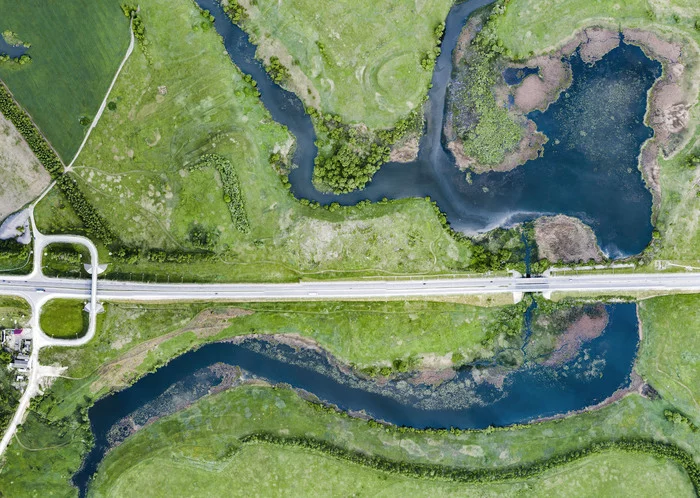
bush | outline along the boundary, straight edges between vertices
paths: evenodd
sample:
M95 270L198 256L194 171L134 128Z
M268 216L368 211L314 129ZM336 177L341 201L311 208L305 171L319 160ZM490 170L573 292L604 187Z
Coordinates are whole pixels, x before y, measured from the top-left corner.
M239 24L247 18L247 14L244 8L235 0L229 0L228 5L222 5L224 11L234 24Z
M282 64L277 56L273 56L269 58L269 63L264 67L275 83L280 84L289 79L290 75L289 70Z
M116 111L117 107L117 103L113 101L111 101L107 104L107 108L111 111Z
M222 181L223 187L223 199L227 203L231 217L235 227L240 231L246 233L250 231L249 223L246 215L244 202L238 178L234 168L230 161L222 156L215 154L205 154L194 164L189 167L189 171L194 171L209 167L213 167L218 171Z

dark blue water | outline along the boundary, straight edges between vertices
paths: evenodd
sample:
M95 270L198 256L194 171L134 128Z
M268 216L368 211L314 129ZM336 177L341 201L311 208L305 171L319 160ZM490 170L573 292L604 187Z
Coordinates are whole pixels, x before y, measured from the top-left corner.
M214 343L183 355L124 390L98 401L88 412L95 443L83 466L73 479L83 492L110 445L109 437L126 417L132 417L137 424L144 424L151 416L163 416L176 411L174 399L189 388L198 390L195 398L205 395L208 389L220 383L220 378L206 369L218 363L233 365L273 383L284 383L309 392L343 410L363 411L373 418L394 424L419 428L449 428L480 429L526 422L537 418L561 414L596 404L628 384L638 345L638 327L635 304L616 304L605 306L609 316L607 328L599 337L585 344L577 356L566 363L555 367L538 364L528 364L507 374L501 389L488 382L476 382L472 368L461 369L455 378L437 386L415 385L393 380L383 385L340 369L332 358L319 352L251 339L240 344Z
M22 46L24 45L15 46L8 44L0 33L0 54L8 55L12 58L17 58L24 54L28 51L28 47Z
M603 250L613 258L640 253L651 239L651 197L637 168L637 158L642 142L651 136L652 131L643 124L646 102L646 91L660 74L660 65L646 58L638 47L623 44L592 67L583 64L577 55L572 57L573 83L568 92L570 101L564 102L564 97L541 115L533 115L539 130L550 136L543 158L536 159L510 172L473 175L471 184L456 167L452 155L445 150L442 133L446 90L452 73L452 53L462 28L471 12L490 3L486 0L471 1L455 5L447 17L442 51L435 66L426 115L426 127L417 161L409 164L390 163L383 166L364 190L341 195L318 192L312 183L316 137L311 120L298 97L274 84L255 57L255 49L245 32L230 22L215 0L197 0L200 6L211 11L216 17L215 24L235 65L256 80L262 101L276 121L286 126L296 138L297 146L293 161L297 167L289 174L293 195L326 204L335 202L350 206L362 200L378 201L384 198L431 197L446 214L452 227L467 233L483 232L501 226L509 226L541 216L561 213L580 218L592 227ZM627 87L628 99L607 99L608 108L603 108L597 95L590 96L587 88L606 86ZM587 130L595 128L599 139L594 148L579 146L581 134L563 133L561 128ZM572 108L567 102L577 101L578 107ZM610 147L616 148L614 154L605 154ZM554 126L555 115L563 121ZM568 112L560 112L568 105Z
M520 83L528 76L532 74L538 74L539 71L538 68L524 67L509 67L501 72L505 82L509 85L516 85Z

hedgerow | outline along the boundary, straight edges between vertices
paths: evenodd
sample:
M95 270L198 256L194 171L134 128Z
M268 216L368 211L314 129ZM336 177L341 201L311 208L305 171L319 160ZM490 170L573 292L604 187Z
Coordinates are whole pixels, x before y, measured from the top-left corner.
M425 479L442 479L466 483L490 483L510 480L536 477L547 471L589 456L612 450L652 455L658 457L671 459L686 471L697 493L700 489L700 468L694 460L691 454L676 446L656 441L640 439L621 439L595 442L583 448L554 456L548 459L521 465L498 468L471 468L391 460L381 456L368 454L358 450L351 450L326 441L304 436L282 436L268 432L255 432L240 438L242 444L267 443L283 446L300 447L317 451L329 456L390 473Z
M4 85L0 84L0 112L13 123L16 128L24 138L35 155L49 173L83 223L89 233L107 244L114 242L115 237L103 219L85 197L74 180L64 174L63 164L56 153L40 133L28 115L15 101L9 91Z
M246 233L250 231L248 219L246 214L244 202L238 178L232 163L227 159L217 154L205 154L195 163L189 167L190 172L203 169L207 167L213 167L218 171L222 181L223 186L224 200L227 204L235 227L240 231Z

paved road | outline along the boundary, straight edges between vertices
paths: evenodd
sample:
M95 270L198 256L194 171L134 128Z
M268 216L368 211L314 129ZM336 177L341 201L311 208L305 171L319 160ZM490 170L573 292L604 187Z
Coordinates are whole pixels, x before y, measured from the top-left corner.
M221 284L143 283L97 280L97 294L101 300L176 301L206 299L225 299L245 301L267 299L292 299L296 300L366 298L387 298L487 294L509 292L521 293L530 292L580 291L599 292L642 291L700 291L700 272L687 273L641 274L586 274L582 275L526 278L507 277L384 281L321 281L275 284ZM0 294L34 294L38 287L46 297L66 297L87 298L93 296L91 285L94 281L48 278L38 274L31 277L6 277L0 284Z

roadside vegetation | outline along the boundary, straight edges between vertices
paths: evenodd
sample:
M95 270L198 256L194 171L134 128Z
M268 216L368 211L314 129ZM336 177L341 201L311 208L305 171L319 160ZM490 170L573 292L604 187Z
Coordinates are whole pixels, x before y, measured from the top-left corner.
M19 3L8 0L1 0L0 10L3 14L0 24L0 30L12 30L31 42L31 64L20 67L13 64L0 64L0 78L10 89L15 97L29 113L64 161L69 162L77 151L86 129L80 122L80 117L94 115L128 45L128 24L124 21L117 2L95 2L88 0L78 0L53 6L39 0L30 0Z
M54 277L89 278L89 273L85 270L83 265L90 262L90 253L86 247L78 244L50 244L45 248L42 260L42 271L45 276Z
M84 302L73 299L56 298L49 301L41 308L40 323L42 331L50 337L71 339L80 337L86 333L88 325L88 313L83 310Z

